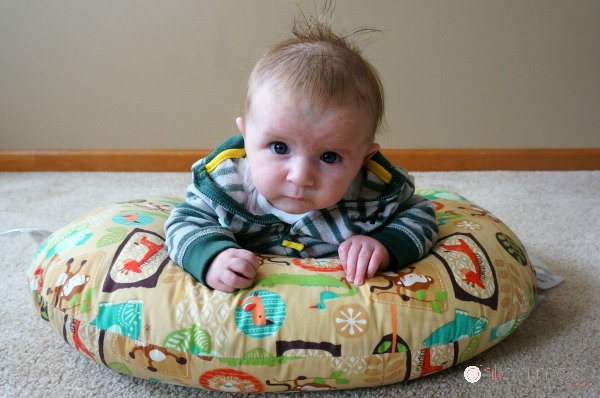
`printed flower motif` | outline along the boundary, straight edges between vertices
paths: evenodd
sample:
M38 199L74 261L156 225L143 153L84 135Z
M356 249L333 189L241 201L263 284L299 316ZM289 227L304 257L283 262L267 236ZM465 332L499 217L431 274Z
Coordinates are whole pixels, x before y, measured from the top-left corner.
M481 225L473 221L469 221L463 220L458 222L454 225L459 228L465 230L470 230L474 231L482 229Z
M369 325L369 319L365 309L359 305L355 304L349 304L337 308L334 315L334 325L337 333L344 337L351 338L356 338L362 336L367 332Z
M264 387L258 379L251 375L243 372L232 369L215 369L205 373L199 378L200 383L203 387L213 391L218 391L242 393L259 393L264 391Z

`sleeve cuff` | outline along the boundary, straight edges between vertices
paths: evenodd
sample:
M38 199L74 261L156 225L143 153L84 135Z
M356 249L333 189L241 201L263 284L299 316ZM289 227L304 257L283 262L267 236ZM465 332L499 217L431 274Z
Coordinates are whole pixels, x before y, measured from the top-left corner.
M390 265L388 270L395 271L415 262L419 259L419 252L417 248L410 238L403 234L386 232L384 229L371 235L371 237L378 241L386 247L390 256Z

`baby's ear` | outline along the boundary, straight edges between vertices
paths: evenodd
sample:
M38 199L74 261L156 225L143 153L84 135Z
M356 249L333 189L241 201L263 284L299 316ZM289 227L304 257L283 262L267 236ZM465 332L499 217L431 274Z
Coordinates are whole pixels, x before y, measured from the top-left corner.
M237 117L236 119L236 123L239 130L242 135L245 136L245 122L243 117Z
M381 146L377 143L373 143L368 153L365 157L363 163L365 163L374 155L379 151L380 147Z

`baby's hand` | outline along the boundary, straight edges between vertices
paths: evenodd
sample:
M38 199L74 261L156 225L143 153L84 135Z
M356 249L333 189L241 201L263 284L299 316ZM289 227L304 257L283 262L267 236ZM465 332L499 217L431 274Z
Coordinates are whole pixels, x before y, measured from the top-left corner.
M252 252L242 249L230 248L223 251L216 256L212 262L206 276L206 281L208 285L214 289L226 292L231 292L251 286L254 282L257 271L260 265L258 258Z
M389 254L386 247L378 241L370 237L362 235L354 235L342 243L339 247L338 253L348 281L357 285L363 285L365 278L372 278L379 269L384 270L389 266L390 260Z

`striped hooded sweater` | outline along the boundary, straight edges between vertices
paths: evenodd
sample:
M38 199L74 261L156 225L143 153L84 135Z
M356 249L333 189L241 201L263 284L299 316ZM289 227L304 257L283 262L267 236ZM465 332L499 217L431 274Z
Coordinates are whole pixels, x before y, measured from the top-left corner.
M335 206L309 212L291 224L285 222L271 214L257 214L250 212L248 208L257 208L248 202L256 198L256 190L251 181L246 163L243 136L236 136L228 139L207 157L198 161L192 166L193 183L188 186L186 200L174 209L165 225L166 243L171 259L206 286L205 277L213 258L227 248L242 248L258 253L307 258L338 257L338 246L352 235L360 234L369 236L379 241L387 248L392 260L391 270L395 270L414 262L424 256L431 248L437 239L438 228L433 204L415 193L414 179L404 170L392 165L378 152L366 163L356 181L352 195L348 195Z

